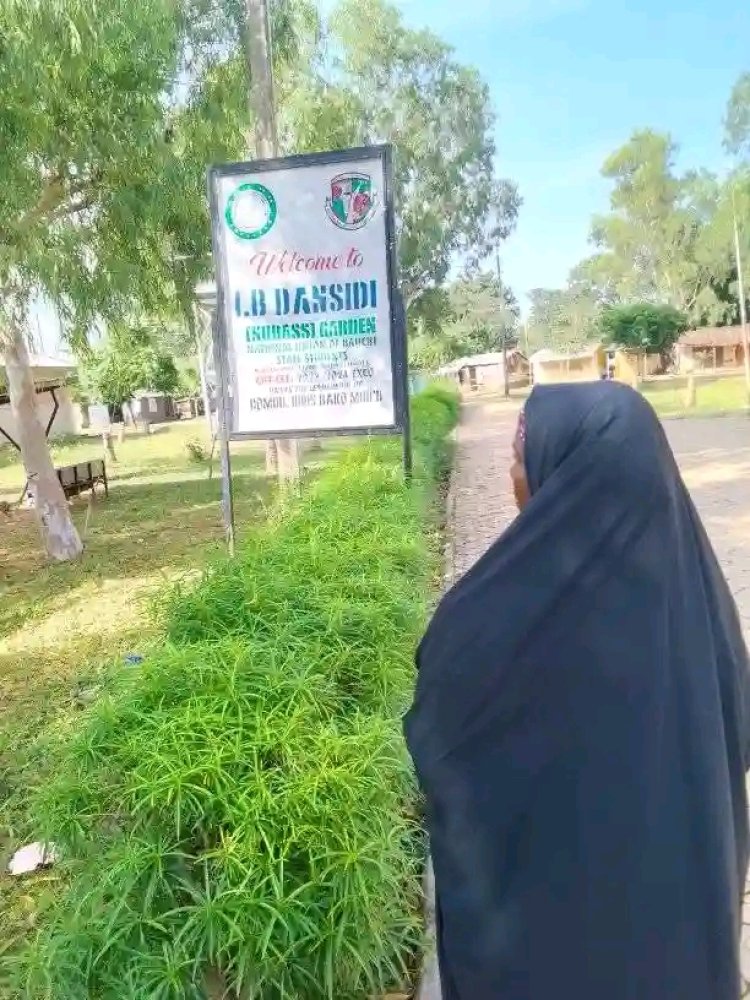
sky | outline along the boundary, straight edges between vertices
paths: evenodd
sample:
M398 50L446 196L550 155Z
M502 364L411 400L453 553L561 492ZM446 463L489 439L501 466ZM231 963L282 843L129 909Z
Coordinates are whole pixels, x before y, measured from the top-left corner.
M591 216L608 208L608 186L598 174L605 157L626 141L634 130L646 127L670 132L681 148L678 164L681 168L702 167L720 171L728 165L722 146L724 112L732 87L742 72L750 70L750 0L397 0L409 25L429 28L454 46L459 60L476 66L489 85L498 120L496 130L498 173L516 181L524 201L516 233L502 252L505 277L521 300L529 288L562 286L570 269L591 250L587 243Z
M489 85L496 115L497 172L516 181L524 200L517 231L503 249L504 275L523 305L529 288L563 286L570 269L590 251L587 241L592 214L607 209L608 187L598 174L603 161L637 129L647 127L670 132L680 145L680 168L703 167L720 171L728 165L722 148L723 118L732 86L743 71L750 71L750 0L395 0L409 25L428 28L453 45L459 60L477 67ZM37 313L46 350L59 346L58 326L44 308Z

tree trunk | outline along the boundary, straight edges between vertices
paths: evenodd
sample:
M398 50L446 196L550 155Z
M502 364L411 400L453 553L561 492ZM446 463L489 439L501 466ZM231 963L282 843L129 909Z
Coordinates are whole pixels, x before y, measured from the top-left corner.
M4 350L9 395L28 485L43 545L48 556L57 561L73 560L81 555L83 547L71 516L67 500L55 472L43 426L38 415L35 388L30 368L27 348L20 328L14 326L9 332L9 338Z
M111 430L102 433L102 437L105 455L113 464L117 464L118 461L112 438Z
M81 421L81 430L86 430L90 427L89 404L85 403L80 403Z
M279 154L272 68L268 4L267 0L244 0L245 12L245 50L250 86L250 115L254 121L257 157L261 159L275 157ZM292 439L268 440L266 447L266 471L270 474L278 474L281 481L296 480L300 478L299 451L297 442Z
M214 431L213 422L211 412L211 402L206 369L203 347L199 338L196 333L196 353L199 376L204 409L204 413L209 441L213 439Z
M265 460L266 464L266 473L269 475L277 475L279 470L278 445L276 440L266 440Z
M696 406L697 396L694 370L691 370L688 374L687 383L686 406L689 410Z

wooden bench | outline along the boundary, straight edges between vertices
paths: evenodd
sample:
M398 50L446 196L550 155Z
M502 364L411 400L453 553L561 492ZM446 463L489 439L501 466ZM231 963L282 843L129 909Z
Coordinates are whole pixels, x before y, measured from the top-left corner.
M103 486L105 495L108 499L108 482L105 463L103 459L97 459L77 464L56 468L55 472L63 490L65 497L69 499L79 495L89 489L93 494L97 485ZM33 507L33 497L27 480L18 502L29 507Z
M65 495L68 498L76 496L87 490L94 491L97 485L103 486L106 498L108 495L108 483L105 463L103 459L94 460L73 465L61 467L55 470Z

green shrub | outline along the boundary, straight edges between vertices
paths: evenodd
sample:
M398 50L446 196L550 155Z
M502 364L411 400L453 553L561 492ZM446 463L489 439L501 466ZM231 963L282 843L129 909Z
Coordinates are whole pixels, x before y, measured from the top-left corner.
M455 425L458 420L460 404L460 397L455 385L447 381L437 381L430 384L414 401L418 407L423 399L438 400L443 406L450 419L451 427Z
M141 667L124 669L113 679L106 697L86 712L79 730L55 752L55 777L37 801L41 831L61 845L71 883L27 959L27 995L52 1000L229 997L275 1000L361 1000L405 983L420 936L419 885L421 850L413 781L400 734L400 717L411 693L413 648L424 621L432 564L424 537L425 515L442 442L455 422L455 401L434 391L414 401L416 476L412 488L404 485L396 443L378 440L349 450L243 543L235 560L221 562L193 589L173 591L160 606L166 640Z

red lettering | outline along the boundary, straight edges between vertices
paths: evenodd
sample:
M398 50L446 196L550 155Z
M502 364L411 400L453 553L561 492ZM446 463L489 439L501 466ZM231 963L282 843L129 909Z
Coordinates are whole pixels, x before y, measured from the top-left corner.
M344 256L320 254L306 255L297 250L286 249L255 252L246 260L250 273L260 277L306 272L314 273L338 271L346 269L360 269L364 264L364 255L355 247L351 247Z

